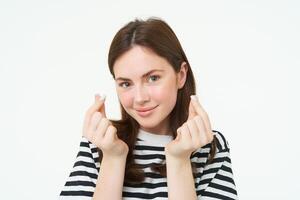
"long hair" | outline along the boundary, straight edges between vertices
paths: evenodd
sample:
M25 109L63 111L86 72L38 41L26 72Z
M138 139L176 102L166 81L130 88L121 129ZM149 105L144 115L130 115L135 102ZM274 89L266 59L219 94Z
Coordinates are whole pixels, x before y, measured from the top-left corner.
M155 17L151 17L146 20L136 19L128 23L117 32L113 39L109 50L108 59L109 70L115 80L115 75L113 70L114 64L118 58L133 47L139 45L151 49L158 55L166 59L177 73L179 72L182 62L186 62L188 68L186 81L183 87L178 90L176 103L170 114L171 132L174 139L177 135L177 129L188 119L190 96L196 94L196 87L193 73L187 58L179 41L172 29L166 22L161 19ZM139 183L145 179L142 169L135 162L133 152L137 138L138 131L140 126L138 122L127 113L120 103L121 115L121 120L111 120L112 124L116 127L118 137L128 144L129 150L126 162L124 182ZM166 177L166 163L151 165L151 169L165 177ZM209 160L210 162L213 158L216 150L215 138L211 145L211 150ZM195 166L192 162L193 175L195 178ZM102 161L103 155L99 149L100 161Z

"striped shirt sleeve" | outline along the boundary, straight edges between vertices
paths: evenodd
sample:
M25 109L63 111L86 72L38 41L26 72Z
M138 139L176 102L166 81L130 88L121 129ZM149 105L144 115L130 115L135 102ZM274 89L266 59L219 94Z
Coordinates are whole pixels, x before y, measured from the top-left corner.
M59 196L59 200L71 200L69 199L76 200L91 200L95 189L99 170L100 166L99 161L99 155L96 146L90 142L83 136L80 143L79 151L76 157L76 159L70 174Z
M224 135L217 131L213 131L215 132L215 136L217 140L217 149L216 154L211 162L206 164L203 169L197 189L198 199L205 200L237 200L238 198L231 165L229 142L225 139Z

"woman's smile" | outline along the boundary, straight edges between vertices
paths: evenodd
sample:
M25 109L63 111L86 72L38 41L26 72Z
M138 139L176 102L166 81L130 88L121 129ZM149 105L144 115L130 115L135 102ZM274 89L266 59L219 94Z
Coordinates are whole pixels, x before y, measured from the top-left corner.
M158 105L157 106L150 108L136 109L137 112L139 116L143 117L147 117L148 116L155 111L155 109Z
M128 50L119 58L115 61L114 68L117 94L121 104L126 112L134 118L144 130L152 131L157 133L168 132L169 122L169 116L176 104L178 90L184 85L186 70L185 63L183 62L179 72L175 71L170 63L165 58L158 55L149 48L137 45Z

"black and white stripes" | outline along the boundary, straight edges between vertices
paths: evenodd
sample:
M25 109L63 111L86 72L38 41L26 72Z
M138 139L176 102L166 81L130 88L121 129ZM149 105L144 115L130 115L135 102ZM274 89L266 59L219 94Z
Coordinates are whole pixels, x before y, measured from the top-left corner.
M199 200L205 200L220 199L225 200L238 199L231 165L229 145L223 134L214 130L217 141L217 152L212 162L207 164L210 148L210 144L204 146L192 154L191 160L197 167L197 174L195 178L195 190ZM164 146L173 139L171 136L161 135L157 135L140 130L135 148L133 153L136 163L142 166L145 173L145 181L141 184L136 185L124 184L123 189L123 200L152 199L168 199L167 186L167 182L166 178L157 173L152 171L150 167L151 163L161 163L165 161ZM87 199L91 200L95 188L100 167L99 158L96 146L89 142L86 138L82 137L79 150L72 170L60 194L59 199L63 200L68 199Z

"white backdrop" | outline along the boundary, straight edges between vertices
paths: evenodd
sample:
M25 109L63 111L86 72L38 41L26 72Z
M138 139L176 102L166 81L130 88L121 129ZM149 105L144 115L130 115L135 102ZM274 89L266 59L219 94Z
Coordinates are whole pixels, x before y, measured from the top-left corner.
M103 1L90 0L8 1L0 0L0 89L1 93L0 114L1 151L0 190L1 199L39 199L48 200L57 198L73 165L79 147L84 113L94 100L94 92L107 93L106 109L108 118L120 118L120 113L114 83L108 69L107 56L110 43L117 30L126 23L136 17L144 19L151 16L156 16L166 20L176 33L186 53L196 77L198 95L211 120L213 128L223 133L230 144L233 170L240 199L299 199L299 153L299 130L297 126L299 110L299 90L300 44L300 1L173 1Z

